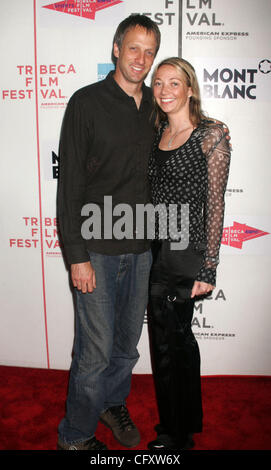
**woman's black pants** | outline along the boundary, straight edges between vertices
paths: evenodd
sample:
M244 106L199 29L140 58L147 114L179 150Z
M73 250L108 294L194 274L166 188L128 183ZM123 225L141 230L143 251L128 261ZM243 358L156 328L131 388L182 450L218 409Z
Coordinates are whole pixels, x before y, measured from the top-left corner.
M200 355L198 345L191 328L194 305L194 299L191 299L191 291L196 275L202 264L203 254L190 246L185 250L171 250L169 241L155 242L153 251L154 259L150 281L149 322L151 353L154 379L160 422L160 434L167 434L178 442L182 442L191 433L202 431L202 411L200 369Z

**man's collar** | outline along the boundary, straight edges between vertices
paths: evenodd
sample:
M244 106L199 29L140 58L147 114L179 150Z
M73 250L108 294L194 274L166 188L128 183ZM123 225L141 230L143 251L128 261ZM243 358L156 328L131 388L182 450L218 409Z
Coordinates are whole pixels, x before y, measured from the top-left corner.
M108 73L108 74L105 79L108 86L110 87L111 91L115 93L117 97L129 99L131 98L118 84L114 78L114 75L115 71L113 70ZM144 82L142 84L142 100L151 102L151 95L150 88L146 86Z

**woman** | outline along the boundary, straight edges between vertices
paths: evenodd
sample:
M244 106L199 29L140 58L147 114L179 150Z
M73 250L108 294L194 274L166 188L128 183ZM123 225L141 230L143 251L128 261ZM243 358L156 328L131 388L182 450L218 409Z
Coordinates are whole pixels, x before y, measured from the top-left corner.
M165 449L179 450L193 447L192 434L202 430L202 412L200 374L200 359L199 348L191 329L191 324L195 299L207 294L214 289L216 281L216 270L223 227L224 207L224 195L227 183L230 159L230 150L226 126L219 122L206 117L201 110L199 88L194 69L187 61L179 58L170 58L161 62L157 67L153 77L152 86L157 112L157 136L152 149L149 167L149 176L154 207L159 204L177 208L177 232L182 235L178 241L171 230L169 221L166 239L154 242L154 260L150 283L150 340L152 348L153 369L160 423L156 428L158 438L147 445L150 450ZM157 232L164 226L157 223ZM187 209L190 215L186 219Z

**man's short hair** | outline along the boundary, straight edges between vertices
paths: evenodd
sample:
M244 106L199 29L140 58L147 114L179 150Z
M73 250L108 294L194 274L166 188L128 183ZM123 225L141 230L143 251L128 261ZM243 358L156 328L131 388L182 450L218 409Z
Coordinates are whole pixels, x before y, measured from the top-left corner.
M114 55L114 44L116 43L120 51L122 46L123 40L127 32L133 28L139 26L145 28L149 32L153 32L155 36L156 40L156 45L157 43L155 54L156 55L158 51L160 46L160 42L161 38L160 31L156 23L153 22L148 16L139 14L132 14L121 22L117 28L113 39L112 60L116 66L117 59Z

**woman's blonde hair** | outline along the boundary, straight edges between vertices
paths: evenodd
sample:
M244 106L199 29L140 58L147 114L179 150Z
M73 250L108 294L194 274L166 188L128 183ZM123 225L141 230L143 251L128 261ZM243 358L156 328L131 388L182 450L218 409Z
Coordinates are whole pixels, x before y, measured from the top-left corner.
M172 57L165 59L157 65L153 73L151 86L153 90L156 74L159 68L164 65L169 65L174 67L182 76L187 86L191 88L192 94L189 105L190 119L193 125L196 126L199 124L202 119L207 119L201 108L201 104L200 91L198 82L195 71L192 65L187 61L178 57ZM167 120L167 116L159 107L156 102L153 97L156 114L155 126L158 127L161 121Z

